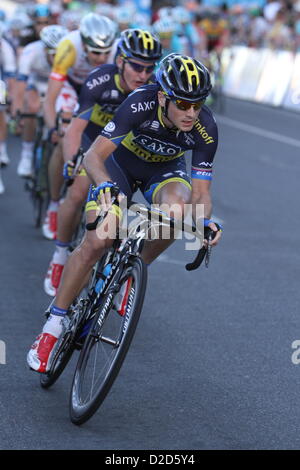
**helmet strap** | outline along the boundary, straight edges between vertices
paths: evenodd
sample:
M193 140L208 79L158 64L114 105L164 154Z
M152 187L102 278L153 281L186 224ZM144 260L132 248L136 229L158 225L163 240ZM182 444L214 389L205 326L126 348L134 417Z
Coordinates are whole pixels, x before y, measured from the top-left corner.
M165 102L165 106L161 107L162 108L162 112L163 114L173 126L171 129L177 129L177 128L171 119L169 118L168 113L169 104L171 100L169 100L171 99L166 97Z
M125 84L126 88L128 88L127 84L127 80L126 82L124 75L125 61L126 60L122 59L122 66L120 67L118 67L118 71L120 76L124 83ZM122 84L121 86L123 86Z

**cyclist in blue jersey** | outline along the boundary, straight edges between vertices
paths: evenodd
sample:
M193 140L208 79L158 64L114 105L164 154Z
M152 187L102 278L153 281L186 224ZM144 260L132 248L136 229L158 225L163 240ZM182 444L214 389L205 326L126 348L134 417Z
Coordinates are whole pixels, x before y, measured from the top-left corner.
M143 86L134 91L119 107L114 117L106 126L86 154L83 165L96 186L90 192L86 209L88 221L93 221L96 216L99 200L103 209L110 209L104 223L94 232L87 232L79 247L69 257L55 301L51 308L51 313L42 333L36 340L28 354L27 361L31 368L40 372L46 372L51 360L51 354L59 336L63 329L62 320L72 302L86 283L95 262L113 242L115 235L116 223L120 214L119 208L111 204L110 190L117 184L125 196L130 198L138 186L148 202L167 206L166 212L171 216L181 220L187 202L192 204L194 218L197 218L197 204L204 206L204 225L209 227L217 234L211 244L217 244L221 235L218 227L211 218L212 204L210 189L212 174L212 167L218 141L217 125L210 111L204 104L211 89L211 85L209 73L203 64L193 58L176 54L170 54L161 63L157 73L157 83ZM168 240L158 239L145 244L142 254L144 260L148 265L175 240L171 236ZM186 168L184 153L188 150L192 150L192 168L191 179Z
M68 179L72 176L74 164L71 160L81 145L85 151L113 117L118 107L134 89L154 79L153 72L157 62L161 56L161 45L158 39L149 32L138 29L129 29L122 32L118 44L116 63L103 65L89 74L82 88L79 100L79 111L66 132L63 142L63 154L65 162L64 173L65 178ZM63 269L66 262L73 233L81 213L81 208L87 196L90 180L84 171L80 171L73 184L69 189L63 202L58 209L58 225L55 251L53 255L44 282L44 289L47 294L54 296L59 285Z

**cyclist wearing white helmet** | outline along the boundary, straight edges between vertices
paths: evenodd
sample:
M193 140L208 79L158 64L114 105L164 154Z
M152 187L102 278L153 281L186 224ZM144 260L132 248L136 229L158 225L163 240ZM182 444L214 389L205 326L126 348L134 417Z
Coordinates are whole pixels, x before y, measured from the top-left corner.
M32 20L30 18L25 12L20 12L15 14L11 17L7 23L7 31L5 36L12 44L17 52L21 46L23 39L27 35L31 33Z
M200 37L198 32L196 28L193 23L193 18L191 12L184 7L179 5L172 9L172 18L177 28L176 32L178 37L181 44L181 49L183 53L195 57L199 56L200 41Z
M117 34L117 24L105 16L101 16L94 13L89 13L83 17L80 23L79 30L70 32L61 42L58 47L49 81L44 107L46 123L50 131L53 143L59 141L58 135L55 130L56 114L56 101L66 83L72 88L78 98L81 86L91 70L97 66L106 63ZM51 159L49 172L51 200L43 227L43 233L46 238L50 239L54 239L56 235L57 215L61 189L63 182L62 176L63 162L61 145L57 145ZM63 116L68 119L72 116L76 104Z
M57 46L59 42L68 32L64 27L56 25L50 25L42 29L40 35L40 40L34 42L27 45L23 50L20 56L17 81L17 90L13 101L12 110L12 116L16 116L19 111L24 111L28 113L37 113L41 105L40 97L46 94L48 80ZM35 120L26 118L24 122L23 136L21 157L17 171L19 176L26 177L31 176L35 129Z
M114 19L117 23L120 31L123 31L129 28L132 23L135 16L136 11L132 5L127 5L129 6L122 6L115 8L114 13Z
M51 74L45 104L45 109L46 121L49 129L54 127L56 118L55 103L65 81L69 82L79 95L81 86L89 72L95 67L100 65L106 62L116 36L117 32L116 24L108 18L92 13L90 13L82 18L79 29L71 32L62 40L57 49Z
M21 36L20 46L24 47L30 43L39 40L41 30L46 26L51 25L53 20L50 9L47 5L41 4L37 4L35 5L29 5L26 12L28 16L29 16L31 20L31 24L23 30L23 34Z
M152 27L154 32L159 38L161 42L163 51L163 57L165 57L172 52L176 52L180 53L180 49L174 47L173 40L176 28L176 26L171 18L167 17L163 17L153 23Z
M16 70L17 70L16 58L14 50L11 44L3 37L5 29L4 23L0 22L0 167L9 163L9 159L7 153L6 143L7 129L5 115L6 106L5 105L7 96L12 97L14 92ZM0 194L4 193L4 187L0 174Z

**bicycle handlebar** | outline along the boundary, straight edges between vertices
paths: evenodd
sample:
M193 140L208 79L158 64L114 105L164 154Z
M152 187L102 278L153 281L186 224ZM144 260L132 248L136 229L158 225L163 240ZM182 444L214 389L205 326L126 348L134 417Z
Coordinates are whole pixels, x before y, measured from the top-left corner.
M187 263L185 267L187 271L197 270L200 266L205 258L205 266L208 268L212 248L209 244L213 239L215 237L216 233L208 227L205 227L204 232L204 237L208 242L207 246L202 246L198 251L196 257L193 262ZM158 215L158 221L162 223L169 223L171 228L177 228L183 231L186 231L190 233L194 233L196 237L199 232L194 224L188 227L183 220L181 223L159 211L155 211L155 215ZM154 211L132 200L127 201L127 208L131 210L133 206L137 206L139 208L136 211L137 215L143 212L149 219L154 212ZM86 229L89 231L96 230L98 224L103 221L108 212L98 215L94 222L86 224ZM116 186L111 189L112 197L114 198L113 203L120 191Z
M78 151L74 156L72 159L72 162L76 163L75 164L72 176L69 180L66 181L66 186L68 187L72 185L73 184L79 168L82 163L84 157L84 153L82 147L80 147Z

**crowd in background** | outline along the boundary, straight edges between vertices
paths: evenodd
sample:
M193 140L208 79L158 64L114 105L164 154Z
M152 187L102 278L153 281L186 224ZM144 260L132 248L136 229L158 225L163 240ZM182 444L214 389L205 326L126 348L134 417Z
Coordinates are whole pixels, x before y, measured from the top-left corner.
M296 52L300 47L300 0L252 0L237 2L233 0L228 0L223 3L219 0L186 0L176 1L172 0L158 1L117 0L107 1L81 1L55 0L49 4L53 14L53 22L58 22L70 29L76 29L83 14L91 10L114 19L118 23L120 31L130 27L153 28L154 32L160 35L165 44L166 54L173 50L184 53L189 53L199 57L213 49L220 49L229 45L244 45L257 48L265 47L288 50ZM7 35L12 43L17 42L19 36L26 36L26 15L30 17L30 9L35 3L19 1L16 12L7 19ZM178 39L186 37L191 47L178 46ZM0 21L5 19L5 11L0 9ZM24 12L23 23L21 17ZM47 3L42 0L40 3Z

